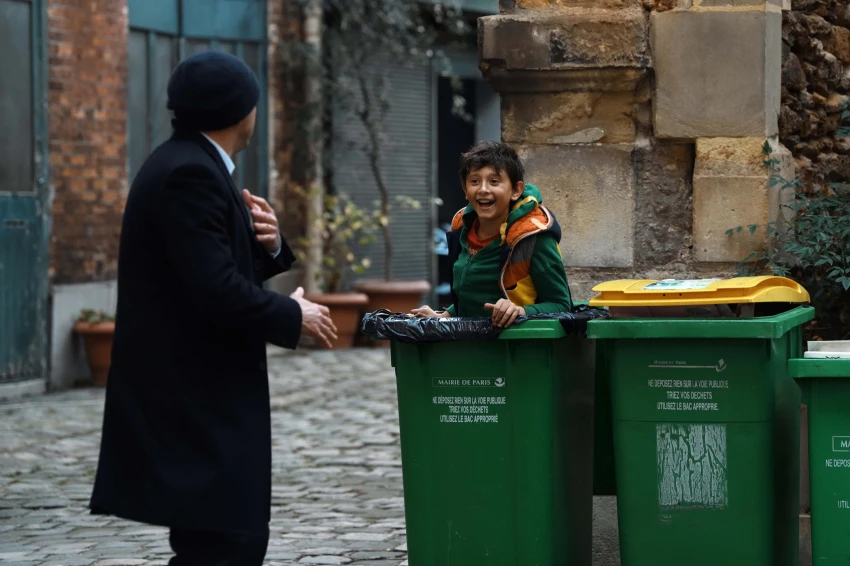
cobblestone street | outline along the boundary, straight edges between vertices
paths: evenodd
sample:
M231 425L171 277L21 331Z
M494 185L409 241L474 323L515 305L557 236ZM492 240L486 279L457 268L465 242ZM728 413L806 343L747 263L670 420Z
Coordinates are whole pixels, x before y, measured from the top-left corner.
M266 564L336 564L397 566L406 563L404 520L394 376L390 367L388 350L289 353L274 349L269 356L272 399L274 463L271 535ZM88 514L87 507L96 466L103 406L103 390L79 389L0 406L0 563L7 565L119 566L167 564L170 553L166 529Z

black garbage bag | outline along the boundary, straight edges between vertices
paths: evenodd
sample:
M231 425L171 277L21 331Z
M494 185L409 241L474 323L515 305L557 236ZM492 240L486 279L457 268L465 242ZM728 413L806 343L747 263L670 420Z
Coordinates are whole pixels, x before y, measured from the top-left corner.
M361 322L360 331L371 338L410 343L436 342L462 340L495 340L504 329L494 326L490 317L470 318L420 318L409 314L393 313L384 309L366 315ZM558 320L570 336L582 337L586 336L587 324L591 320L607 318L608 314L606 310L585 306L578 306L570 312L540 314L517 317L514 326L533 320Z

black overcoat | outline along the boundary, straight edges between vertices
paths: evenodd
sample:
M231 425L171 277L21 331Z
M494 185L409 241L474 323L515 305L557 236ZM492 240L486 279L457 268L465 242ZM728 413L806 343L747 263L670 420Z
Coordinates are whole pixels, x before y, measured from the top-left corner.
M262 281L288 269L295 260L287 244L274 260L255 240L248 212L216 148L199 133L178 132L150 155L129 190L120 239L116 327L106 398L100 456L91 503L92 512L163 526L222 532L266 532L270 517L271 485L271 430L266 342L294 349L301 333L301 309L295 300L263 289Z

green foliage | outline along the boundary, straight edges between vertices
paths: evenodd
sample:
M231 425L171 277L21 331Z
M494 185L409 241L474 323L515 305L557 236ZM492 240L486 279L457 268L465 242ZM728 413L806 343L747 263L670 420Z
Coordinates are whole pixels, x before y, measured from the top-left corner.
M387 89L388 68L382 62L395 63L413 67L433 64L442 72L460 84L451 72L451 65L442 48L457 44L471 37L473 30L464 16L458 2L451 1L432 4L418 0L322 0L326 25L324 31L323 79L338 108L362 119L367 119L381 130L387 112L392 105L391 93ZM462 115L465 109L465 101L455 100L455 112ZM298 0L304 4L310 0Z
M347 274L351 273L359 275L365 273L371 266L371 260L358 252L365 246L375 242L380 219L378 210L368 211L358 206L345 194L324 196L324 214L315 220L316 233L321 234L322 264L316 275L317 281L323 292L336 293L342 290ZM307 251L311 243L307 237L297 239L295 252L300 261L307 259ZM294 192L305 198L310 197L309 192L297 187Z
M104 322L114 322L115 318L114 315L102 311L87 309L81 311L77 319L78 322L83 322L92 324L96 324Z
M390 221L389 217L383 213L380 202L375 202L372 210L357 206L347 194L323 195L323 215L315 220L316 233L321 236L322 264L316 274L317 283L324 293L337 293L343 291L349 274L361 275L371 268L373 262L364 253L364 249L377 241L377 237L382 227L388 225ZM307 261L311 240L305 236L295 240L295 253L300 261ZM422 210L424 206L422 202L407 196L397 196L395 200L400 207L413 210ZM295 186L292 193L305 199L311 198L311 192ZM390 205L389 212L394 209Z
M817 195L811 195L799 179L786 179L781 176L779 160L774 157L770 144L766 142L764 148L766 158L764 162L770 173L770 186L793 192L793 198L787 199L792 203L783 206L789 214L783 215L788 219L770 223L765 226L753 225L745 227L741 226L726 231L729 237L747 230L751 235L763 229L767 245L762 249L755 251L740 264L740 272L746 275L772 274L792 278L808 290L817 311L817 319L810 332L813 339L847 339L850 335L850 186L846 183L830 183Z
M336 120L356 124L363 130L344 144L363 152L369 167L370 181L377 189L380 200L379 227L384 250L384 278L389 279L392 274L392 242L390 228L392 217L393 189L386 177L386 163L392 161L394 148L387 141L386 121L393 102L393 94L388 88L389 63L415 67L433 66L452 81L456 93L461 92L461 82L452 72L449 60L442 49L472 38L472 28L455 0L432 4L415 0L288 0L301 5L306 14L317 7L321 10L323 38L321 55L305 41L290 42L283 46L285 63L284 76L293 81L306 77L311 78L309 92L322 92L321 96L313 100L308 96L297 115L296 127L307 148L318 144L324 147L321 160L329 193L340 193L345 189L332 186L340 177L344 178L347 172L336 170L337 162L331 148L331 123ZM469 120L464 98L456 94L452 112Z
M841 118L842 125L841 125L836 134L837 137L841 137L846 138L850 137L850 125L847 123L850 122L850 108L849 110L846 104L845 104L842 111Z

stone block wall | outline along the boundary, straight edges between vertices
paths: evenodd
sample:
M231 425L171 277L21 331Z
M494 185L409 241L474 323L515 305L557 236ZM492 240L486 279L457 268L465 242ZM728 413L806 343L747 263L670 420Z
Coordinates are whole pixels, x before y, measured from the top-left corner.
M478 21L482 70L502 96L503 138L517 147L526 162L529 180L541 186L545 200L563 225L562 251L576 298L589 299L594 283L613 278L686 278L730 275L738 262L764 243L761 235L725 233L740 225L763 224L779 217L784 194L770 185L761 150L768 139L782 158L784 175L793 175L794 161L778 141L782 71L782 2L778 0L501 0L501 14Z

